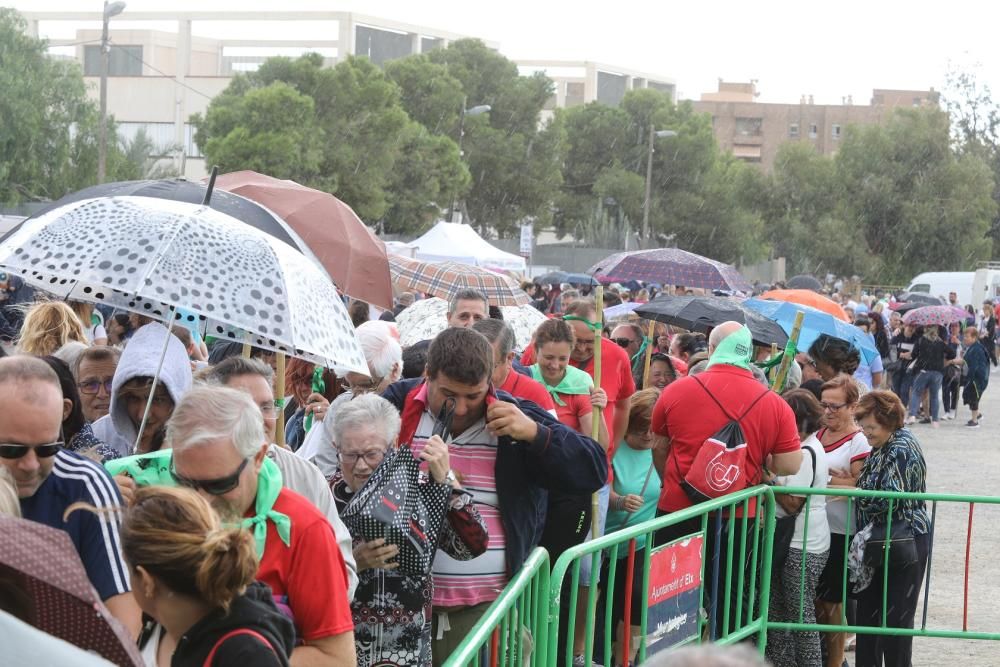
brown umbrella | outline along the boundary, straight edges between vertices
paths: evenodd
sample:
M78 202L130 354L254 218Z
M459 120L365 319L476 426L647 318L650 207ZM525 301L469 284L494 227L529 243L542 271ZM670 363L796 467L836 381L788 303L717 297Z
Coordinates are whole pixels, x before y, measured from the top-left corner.
M293 181L278 179L252 171L240 171L217 176L216 188L234 193L258 203L282 218L302 240L339 288L350 296L386 309L392 309L393 302L387 255L384 243L371 232L349 206L331 194L303 186Z
M516 281L508 276L479 267L451 262L429 262L393 255L389 259L392 281L402 288L421 292L446 299L461 289L475 289L482 293L491 305L502 306L516 306L529 304L531 299L519 286Z
M102 603L88 578L83 565L67 533L36 522L0 515L0 581L12 599L24 603L15 615L39 629L85 650L94 652L117 665L141 665L142 661L134 643L123 628Z

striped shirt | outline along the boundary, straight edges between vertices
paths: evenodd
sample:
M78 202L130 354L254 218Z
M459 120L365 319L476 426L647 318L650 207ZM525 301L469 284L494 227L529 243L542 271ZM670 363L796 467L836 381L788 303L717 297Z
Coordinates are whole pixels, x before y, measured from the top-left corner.
M456 561L441 550L437 552L433 565L433 579L434 583L433 604L435 608L454 608L474 605L495 600L508 581L506 570L505 534L501 518L495 478L495 468L498 444L497 438L488 433L484 418L449 441L450 464L461 482L462 487L472 495L474 504L487 526L489 538L487 552L469 561ZM433 433L435 419L431 412L424 410L412 442L414 452L417 456ZM426 392L426 386L420 392Z
M20 500L23 517L64 531L68 534L82 561L91 582L103 601L130 591L129 573L122 554L120 534L121 515L117 510L104 515L82 510L74 511L63 521L63 512L74 502L83 502L100 509L121 507L122 501L116 484L100 465L73 452L62 450L56 454L51 472L33 496Z

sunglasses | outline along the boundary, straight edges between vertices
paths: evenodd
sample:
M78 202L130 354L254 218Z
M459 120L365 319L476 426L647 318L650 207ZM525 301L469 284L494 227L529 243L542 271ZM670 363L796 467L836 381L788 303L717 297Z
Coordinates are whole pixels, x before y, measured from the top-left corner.
M207 493L214 496L224 495L239 486L241 474L251 459L245 458L235 472L225 477L208 480L197 480L184 477L177 473L173 467L171 462L170 473L174 480L181 486L196 490L203 490Z
M630 345L636 342L629 338L613 338L611 340L622 348L626 348Z
M64 445L64 441L57 441L51 443L32 446L16 444L0 444L0 458L14 460L22 458L27 454L29 450L33 450L37 458L49 458L57 454Z

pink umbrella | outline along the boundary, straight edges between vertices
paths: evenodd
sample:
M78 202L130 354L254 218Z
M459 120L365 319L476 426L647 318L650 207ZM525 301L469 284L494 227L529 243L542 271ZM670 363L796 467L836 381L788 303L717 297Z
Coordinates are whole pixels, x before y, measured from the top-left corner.
M969 314L962 308L948 305L926 306L907 311L903 316L904 325L921 326L932 326L936 325L947 326L955 322L964 322Z

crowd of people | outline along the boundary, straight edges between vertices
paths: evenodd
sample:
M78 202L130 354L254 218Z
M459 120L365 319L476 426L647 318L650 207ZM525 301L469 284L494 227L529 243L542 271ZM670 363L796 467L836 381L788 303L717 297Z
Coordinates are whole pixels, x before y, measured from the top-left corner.
M996 358L989 332L993 312L952 332L906 327L875 301L856 322L879 344L880 364L865 359L851 343L824 335L789 363L785 387L772 387L775 374L756 365L768 355L739 322L724 322L705 335L657 324L653 338L635 321L606 325L593 299L568 288L553 295L535 289L536 306L550 314L524 350L483 294L467 289L451 296L444 332L403 350L393 318L415 301L405 293L383 320L356 309L357 333L370 373L342 375L295 358L285 366L285 396L275 396L275 354L222 341L202 340L197 331L78 304L42 300L27 307L10 355L0 360L0 383L9 399L0 420L0 484L15 488L20 516L68 532L90 581L109 611L134 638L146 665L440 665L458 646L538 545L553 558L598 534L612 533L699 503L690 481L704 446L730 422L738 422L747 442L744 484L925 492L926 466L911 424L954 415L960 392L974 422ZM923 503L858 499L851 513L841 499L780 493L770 605L772 620L840 625L845 611L856 625L881 625L883 576L890 590L889 626L911 627L928 551L928 519ZM586 589L596 568L602 608L612 607L615 664L633 664L644 594L637 576L628 603L623 568L596 557L581 561L579 584ZM771 631L766 656L777 666L841 667L850 640L840 633ZM909 664L909 638L861 634L856 640L856 667ZM914 550L884 573L882 561L862 555L887 527L913 537ZM585 649L587 590L579 591L573 642L560 641L560 664L596 665ZM636 544L637 554L701 530L701 519L670 525ZM402 528L382 516L405 496L416 519ZM708 553L737 523L725 520L706 536ZM736 619L717 614L713 637L735 630ZM733 605L745 604L746 591L732 585ZM654 297L646 288L635 290L636 300Z

